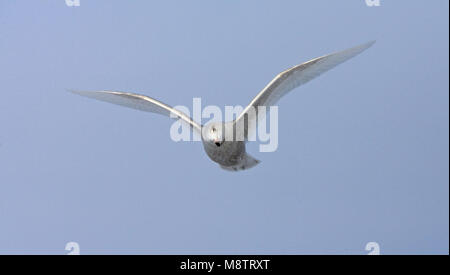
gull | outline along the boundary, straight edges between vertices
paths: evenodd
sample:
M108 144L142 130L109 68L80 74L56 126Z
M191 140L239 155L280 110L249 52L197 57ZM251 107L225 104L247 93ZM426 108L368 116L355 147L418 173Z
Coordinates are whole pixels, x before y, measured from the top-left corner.
M279 99L289 92L364 51L373 45L375 40L361 45L319 57L295 66L278 74L268 85L263 88L235 120L227 122L212 122L202 125L194 121L186 114L166 104L145 95L116 91L88 91L70 90L75 94L143 111L155 113L179 119L189 125L193 131L200 135L205 152L211 160L219 164L221 168L230 171L246 170L255 166L261 162L246 152L246 144L254 128L250 127L258 119L258 111L260 106L270 107L275 105ZM243 135L243 139L229 138L234 136L234 131Z

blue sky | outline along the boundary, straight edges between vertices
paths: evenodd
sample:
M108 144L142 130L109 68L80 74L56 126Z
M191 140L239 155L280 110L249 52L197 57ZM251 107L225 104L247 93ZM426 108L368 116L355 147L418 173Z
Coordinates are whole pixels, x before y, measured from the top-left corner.
M66 242L79 242L81 253L208 254L365 254L366 242L377 241L383 254L417 253L430 254L449 252L449 72L448 1L381 1L380 7L367 7L364 0L340 1L82 1L80 7L66 7L64 0L40 0L36 1L0 1L0 192L0 254L46 253L63 254ZM170 119L87 99L65 92L67 88L93 90L108 89L144 93L168 104L192 106L192 97L201 97L203 105L246 105L278 72L315 57L373 40L378 42L369 50L291 93L279 102L279 146L275 153L259 153L257 144L249 144L248 152L263 162L254 168L240 173L225 172L207 158L200 143L174 142L169 137Z

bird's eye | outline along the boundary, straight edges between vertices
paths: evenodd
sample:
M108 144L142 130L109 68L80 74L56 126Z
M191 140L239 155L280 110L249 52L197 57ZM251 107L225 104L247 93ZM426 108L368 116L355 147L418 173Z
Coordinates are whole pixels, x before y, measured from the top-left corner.
M212 132L216 132L216 128L213 127L211 130Z

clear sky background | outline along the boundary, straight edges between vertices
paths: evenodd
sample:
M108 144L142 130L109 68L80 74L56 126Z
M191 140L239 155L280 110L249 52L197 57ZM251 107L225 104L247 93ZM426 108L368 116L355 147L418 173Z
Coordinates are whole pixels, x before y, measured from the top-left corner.
M83 1L79 7L67 7L64 0L11 1L0 0L0 253L46 253L65 254L64 245L70 241L78 242L82 253L112 253L181 254L185 253L294 254L365 254L366 242L378 242L382 253L449 253L449 70L448 1L381 1L381 7L367 7L364 0L340 1ZM279 147L275 153L259 153L257 144L250 144L248 151L262 163L248 171L233 173L222 170L206 156L199 142L173 142L169 135L171 120L158 115L133 110L80 97L66 92L66 88L93 90L110 89L144 93L169 104L192 106L192 97L201 97L203 105L245 105L278 73L292 66L315 57L373 40L378 42L369 50L291 93L279 102Z

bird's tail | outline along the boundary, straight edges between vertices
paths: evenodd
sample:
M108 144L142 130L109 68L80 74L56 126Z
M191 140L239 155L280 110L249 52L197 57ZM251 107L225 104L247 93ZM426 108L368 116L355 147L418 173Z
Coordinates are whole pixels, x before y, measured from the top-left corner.
M246 170L251 168L255 166L261 162L248 154L247 153L244 159L240 164L232 166L222 166L221 164L221 168L228 171L235 171Z

